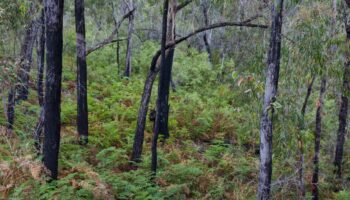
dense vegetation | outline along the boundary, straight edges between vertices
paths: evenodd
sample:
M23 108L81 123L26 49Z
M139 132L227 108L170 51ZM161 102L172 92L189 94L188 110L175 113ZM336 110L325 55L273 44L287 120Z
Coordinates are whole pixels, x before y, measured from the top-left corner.
M141 160L131 161L141 99L146 79L154 56L161 47L163 14L163 1L143 0L128 1L114 0L85 0L85 12L87 56L87 69L88 141L82 141L77 129L77 78L75 8L74 1L65 1L63 20L63 43L60 138L57 179L50 179L52 175L43 163L45 153L36 137L43 112L38 93L40 49L39 27L32 45L33 57L29 67L28 97L18 100L23 82L22 72L26 63L20 62L29 24L42 16L43 2L23 0L0 0L0 95L3 101L0 105L0 199L256 199L259 184L260 154L260 124L264 103L266 72L274 20L272 7L282 1L215 0L171 1L184 6L176 15L176 32L172 39L178 39L202 27L206 27L219 22L250 22L239 25L225 26L199 33L176 45L172 68L169 102L170 106L168 124L170 138L159 137L157 174L151 170L151 150L155 119L147 119ZM269 115L273 122L272 171L271 194L267 199L314 199L315 139L317 135L317 116L322 117L321 126L318 183L319 199L350 199L350 141L345 141L340 174L334 162L339 130L339 112L349 92L349 86L343 83L349 75L345 68L349 66L349 40L350 34L348 1L305 0L301 1L284 1L282 34L276 34L281 38L280 65L277 97L269 105L274 115ZM149 108L149 116L157 110L157 91L159 78L154 83ZM89 52L91 48L108 38L118 24L120 26L107 45ZM9 120L9 109L14 102L14 121ZM324 98L320 99L320 91L326 80ZM302 191L300 180L304 180L306 195ZM262 27L251 27L246 24L254 24ZM49 130L45 124L45 137ZM300 165L303 170L300 178Z

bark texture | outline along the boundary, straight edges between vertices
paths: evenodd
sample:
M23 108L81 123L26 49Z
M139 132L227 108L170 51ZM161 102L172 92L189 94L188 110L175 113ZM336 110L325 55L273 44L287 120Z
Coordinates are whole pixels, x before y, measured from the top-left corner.
M260 160L259 183L257 197L257 199L269 199L270 195L271 180L272 170L272 143L273 129L272 120L274 111L273 104L276 100L277 91L280 65L281 49L281 38L282 22L283 0L275 0L272 6L272 20L270 42L269 50L268 55L268 66L266 75L265 92L264 100L263 109L260 122Z
M45 118L44 131L45 135L43 148L44 154L44 164L51 174L50 175L52 179L57 179L58 173L58 158L60 143L60 125L61 121L60 116L61 90L62 68L62 57L63 35L62 33L63 29L63 8L64 0L45 0L45 13L46 35L46 65L45 93L44 114Z
M134 30L134 13L131 13L128 18L129 22L128 27L128 33L127 44L125 69L125 75L126 77L130 77L131 76L132 66L131 62L132 52L132 37ZM128 6L130 10L132 10L133 4L133 0L130 0L129 4Z
M152 151L151 168L152 171L155 175L157 168L157 147L158 139L160 128L160 113L159 109L161 108L160 101L160 96L162 96L165 91L162 85L163 84L159 84L158 89L158 95L156 111L157 111L156 119L154 129L154 134L153 134L151 150ZM163 15L162 30L161 51L161 56L160 75L159 82L161 82L165 77L164 76L167 72L166 63L166 51L167 29L167 22L169 6L169 0L164 0Z
M344 148L345 139L347 123L348 107L348 98L350 90L350 84L349 86L350 78L350 60L349 60L344 64L342 92L340 109L339 114L339 125L337 133L336 150L335 149L334 166L336 167L335 172L338 178L341 178L342 174L342 164L343 160ZM348 44L350 41L350 25L347 20L348 20L349 15L348 14L350 7L350 1L346 1L347 5L348 6L344 6L344 9L348 9L345 12L345 24L347 40Z
M88 144L88 114L87 91L87 74L86 51L85 28L84 5L84 0L75 0L75 9L76 31L77 39L76 43L77 53L77 109L78 107L77 114L77 126L78 132L80 139L81 144Z
M322 128L322 115L324 100L324 96L326 91L326 87L327 81L326 76L323 76L321 82L320 93L319 98L317 104L316 119L316 123L314 135L314 145L315 143L314 150L313 164L314 166L312 180L312 199L314 200L318 200L319 198L318 179L319 181L319 159L320 147L320 143Z

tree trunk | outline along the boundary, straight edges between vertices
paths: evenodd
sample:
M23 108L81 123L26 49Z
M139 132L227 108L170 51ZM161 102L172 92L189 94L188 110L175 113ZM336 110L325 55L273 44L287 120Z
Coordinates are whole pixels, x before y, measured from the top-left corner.
M347 125L348 105L348 97L350 90L349 80L350 72L350 60L348 60L344 65L342 93L341 100L341 104L339 114L339 125L337 135L336 149L335 153L334 164L336 168L335 173L339 179L340 177L341 179L342 174L343 150L345 141L346 129ZM350 25L346 20L345 24L347 36L347 42L349 42L350 40ZM350 7L350 1L347 1L347 8L343 8L345 9L349 9ZM347 11L343 11L347 14L345 14L345 19L349 17L347 13L349 13ZM349 58L349 56L346 57Z
M344 66L343 83L343 90L341 98L341 104L339 114L339 125L337 135L336 149L335 153L334 164L336 168L335 174L339 177L337 178L341 178L342 173L342 169L343 151L345 141L346 129L347 125L348 105L348 96L350 88L349 82L350 70L349 68L350 62L349 60Z
M134 139L132 157L131 155L131 160L135 162L140 162L141 160L142 150L144 138L144 132L147 115L149 102L151 97L152 92L153 84L157 75L158 71L156 71L150 70L147 76L146 83L145 81L144 91L142 96L141 103L139 110L137 122L137 126Z
M318 189L319 169L319 159L320 147L320 143L322 128L322 113L323 109L324 97L326 89L326 82L327 84L326 76L323 76L321 82L320 94L319 99L317 103L316 122L315 130L314 135L314 144L315 142L314 151L314 155L313 162L314 166L312 180L312 199L314 200L318 200L319 198L318 193Z
M27 27L26 32L23 43L21 47L19 67L19 71L17 73L17 82L15 86L10 89L8 100L9 100L7 108L8 112L7 115L8 123L8 127L11 131L13 129L15 106L15 101L26 100L28 95L29 74L32 62L32 56L33 48L35 40L37 23L36 20L31 20ZM29 14L32 14L32 8L29 12Z
M22 45L21 55L20 66L20 70L18 73L18 79L19 83L16 87L17 94L16 101L25 100L28 98L28 90L30 71L32 63L32 56L34 44L36 39L36 35L38 24L38 20L32 20L27 28L23 46Z
M126 77L130 77L131 76L132 66L131 62L132 52L132 37L134 30L134 13L132 13L129 17L128 31L127 46L126 54L125 75ZM133 7L133 1L131 0L130 1L129 9L131 10Z
M10 131L13 130L14 119L14 115L15 99L15 89L12 87L9 92L8 96L7 113L6 111L7 115L7 120L8 122L7 127Z
M299 128L297 137L298 145L298 159L297 166L299 182L299 191L301 199L305 199L305 193L306 195L304 180L304 145L301 132L305 129L305 114L308 101L312 91L313 85L315 80L315 76L313 76L311 81L308 86L307 91L301 111L301 116L299 124Z
M209 35L207 30L206 32L204 32L203 38L207 53L208 53L209 62L212 64L213 62L212 58L212 54L209 40ZM204 1L202 5L202 9L204 18L205 26L207 27L209 24L208 10L209 4L208 6L209 2L208 1Z
M155 123L159 123L159 133L163 135L165 139L169 137L168 123L169 109L169 103L168 105L169 98L169 94L171 82L171 77L172 71L173 61L175 50L175 46L170 47L172 48L166 49L165 56L164 69L160 68L159 85L158 90L158 97L159 105L158 103L157 113L159 117L159 121ZM176 7L177 5L176 0L170 0L169 3L168 13L167 20L167 29L166 44L169 44L175 42L175 25Z
M117 31L117 45L116 43L117 47L116 49L117 59L117 71L119 77L120 75L120 46L119 35L119 31Z
M37 80L38 78L37 84L38 100L40 107L42 107L44 103L44 85L43 80L44 76L45 56L45 28L44 9L41 14L39 26L37 46L37 59L38 71Z
M259 183L257 199L269 199L270 193L271 182L272 168L272 139L273 131L272 120L274 111L273 104L276 100L277 91L279 74L281 51L281 38L282 22L283 0L275 0L272 6L272 17L271 34L269 51L268 56L268 67L266 76L265 94L262 114L260 124L260 162Z
M88 144L88 114L87 91L87 73L86 52L85 29L84 5L84 0L75 0L75 9L76 31L77 39L76 43L77 53L77 101L78 107L77 105L78 110L77 117L77 126L78 132L80 139L81 144Z
M152 152L151 169L155 176L157 168L157 144L160 127L161 123L160 123L162 112L164 108L166 109L168 105L162 105L161 98L163 96L167 97L167 91L169 92L169 87L166 91L166 87L162 84L162 82L166 82L168 78L170 83L170 76L169 79L166 75L169 74L169 68L166 67L166 52L167 32L167 28L169 4L169 0L164 0L162 30L161 52L161 57L160 74L158 90L158 95L156 111L157 111L154 129L154 134L153 134L151 150Z
M45 135L44 142L44 164L51 174L50 175L52 179L57 179L58 173L58 158L60 142L60 121L61 123L60 114L61 92L62 66L63 26L63 8L64 0L45 0L45 13L46 35L46 48L47 52L46 57L46 65L47 63L46 71L45 94L44 112L45 120L44 131Z

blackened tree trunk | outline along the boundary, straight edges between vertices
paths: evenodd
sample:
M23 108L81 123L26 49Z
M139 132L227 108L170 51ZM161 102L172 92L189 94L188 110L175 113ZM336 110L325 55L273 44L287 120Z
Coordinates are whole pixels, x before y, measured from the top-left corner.
M44 142L44 164L51 174L50 175L52 179L57 179L58 173L58 158L60 142L60 121L61 123L60 114L61 92L62 66L63 26L63 8L64 0L45 0L45 13L46 35L46 71L44 112L45 120L44 131L45 135Z
M209 62L212 63L213 63L212 56L212 54L209 40L209 36L208 31L206 32L204 32L203 39L206 49L206 50L208 54ZM209 19L208 15L209 9L209 1L204 0L202 6L202 10L204 18L205 26L207 27L209 24Z
M160 110L161 110L164 105L161 105L161 97L163 96L167 97L166 93L169 91L169 87L167 91L163 84L160 83L165 82L166 82L168 77L165 75L169 74L169 68L166 67L166 52L167 30L167 23L169 4L169 0L164 0L163 14L162 31L161 52L161 57L160 74L158 90L158 95L156 111L157 111L155 124L154 129L154 134L153 134L151 150L152 152L151 169L154 174L156 173L157 167L157 147L158 137L160 129L160 115L162 114ZM168 81L169 83L170 81L170 76ZM169 105L165 105L166 108Z
M315 76L313 76L311 81L308 85L307 89L307 93L305 97L304 102L302 106L298 133L297 137L298 145L298 157L297 166L299 183L298 188L299 186L299 194L301 199L305 199L306 189L305 191L304 176L304 143L302 135L302 132L305 128L305 115L308 102L309 98L311 94L315 79Z
M257 199L269 199L270 193L272 170L272 139L273 129L272 120L274 111L273 104L276 100L277 91L279 74L281 51L281 38L282 22L283 0L275 0L272 6L272 17L271 34L269 51L268 56L268 67L266 76L265 93L263 108L260 124L260 160L259 183L258 190Z
M156 123L159 123L159 133L163 135L165 139L169 137L168 123L169 111L169 94L171 82L172 78L171 78L173 62L175 50L175 46L173 46L166 50L165 55L165 59L163 73L162 75L162 68L160 68L160 72L159 83L158 100L159 104L157 104L157 113L159 117L159 121L156 121ZM175 25L176 7L177 5L176 0L170 0L169 3L167 21L167 29L166 44L175 43Z
M87 92L87 74L86 51L85 30L84 7L84 0L75 0L75 18L76 22L77 48L77 105L78 110L77 117L77 125L78 133L80 137L80 144L87 144L88 140L88 115Z
M131 62L132 52L132 37L134 29L134 13L133 13L129 16L128 33L127 44L125 69L125 75L126 77L130 77L131 76L132 66ZM127 6L129 6L129 10L132 10L133 8L133 0L130 0L130 4Z
M37 66L38 64L37 87L38 97L39 105L42 107L44 103L44 84L43 77L44 79L45 53L45 21L44 10L43 10L40 18L39 23L37 47Z
M341 178L342 174L342 165L343 159L345 138L346 132L347 123L348 107L348 98L350 90L349 80L350 72L350 60L348 60L344 65L342 93L341 100L341 104L339 114L339 125L337 135L336 151L335 152L334 164L336 168L335 172L338 178ZM345 24L347 36L347 42L350 42L350 24L346 21L345 20ZM347 7L349 10L350 6L350 1L347 1ZM346 18L350 17L346 14L345 18ZM345 13L347 13L346 10ZM349 58L348 55L347 58Z
M158 71L152 70L150 70L147 76L146 83L145 81L144 91L142 95L141 104L140 106L138 115L137 126L134 139L132 157L131 155L131 160L135 162L140 162L141 160L142 150L144 138L144 132L147 115L149 102L151 97L152 89L153 84L157 75Z
M13 130L14 121L14 117L15 97L15 90L13 86L9 91L8 97L7 110L7 118L8 124L7 122L7 127L10 131Z
M322 128L322 114L324 101L324 97L326 90L326 85L327 81L326 76L323 76L321 82L320 93L319 98L317 104L316 119L316 123L314 135L314 144L315 142L314 151L313 164L314 166L312 180L312 199L314 200L318 200L319 198L318 193L318 189L319 169L319 159L320 147L320 143Z
M119 31L117 31L117 42L116 47L117 45L116 49L117 59L117 71L119 77L120 75L120 46L119 35Z
M339 114L339 125L337 135L336 149L335 153L334 164L336 168L336 175L340 178L341 178L342 172L342 167L344 148L345 139L347 123L348 107L348 96L350 88L349 83L350 70L349 69L350 61L349 61L344 65L343 86L343 90L341 98L341 104Z

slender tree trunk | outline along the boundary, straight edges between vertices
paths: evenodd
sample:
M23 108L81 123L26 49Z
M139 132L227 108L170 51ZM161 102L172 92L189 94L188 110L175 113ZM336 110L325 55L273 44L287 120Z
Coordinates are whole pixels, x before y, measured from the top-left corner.
M32 56L34 44L35 43L38 24L38 20L32 20L26 31L26 35L24 41L21 52L20 70L18 74L18 79L19 83L17 86L16 91L17 89L17 94L16 101L25 100L28 98L28 89L31 65L32 65Z
M315 154L314 155L313 162L314 166L312 180L312 199L314 200L318 200L319 198L318 193L318 189L319 169L319 159L320 147L320 143L322 128L322 113L323 109L324 99L326 88L326 82L327 84L326 76L323 76L321 82L320 94L317 105L316 119L316 123L314 135L315 139L314 140L315 145L314 150Z
M8 97L7 110L6 114L7 112L7 118L8 122L7 127L10 131L13 130L14 120L14 116L15 112L14 114L15 100L15 91L14 87L12 87L9 92Z
M156 123L159 123L159 133L163 135L165 139L169 137L168 123L169 111L169 94L171 82L172 70L174 56L175 50L175 45L165 51L165 59L163 73L162 75L162 68L160 68L160 74L159 83L158 100L159 102L157 110L157 114L159 114L159 121L156 121ZM176 0L170 0L169 3L168 13L167 20L167 29L166 44L169 44L175 42L175 24L176 8L177 4Z
M126 77L130 77L131 76L132 66L131 62L132 52L132 37L134 30L134 13L133 13L129 16L128 33L127 43L126 58L125 71L125 75ZM129 9L132 9L133 7L133 1L131 0L130 1Z
M87 91L87 73L86 52L85 29L84 5L84 0L75 0L75 12L76 28L77 42L76 40L77 46L77 101L78 107L77 105L78 110L77 117L77 126L78 132L80 139L81 144L88 144L88 114Z
M334 164L336 168L335 173L339 179L342 175L342 165L343 159L345 138L346 132L347 123L348 107L348 98L350 91L349 79L350 73L350 61L348 58L348 61L344 64L343 81L340 111L339 112L339 125L337 135L336 151L335 152ZM347 36L347 42L350 42L350 24L346 21L345 20L345 24ZM349 9L350 7L350 1L346 1L347 5L345 9ZM347 14L345 14L345 18L347 21L348 15L348 11L343 11Z
M322 130L322 115L324 103L325 94L327 85L327 70L325 66L321 66L322 74L323 74L321 82L320 93L319 99L317 103L316 120L314 136L314 153L313 164L314 166L312 180L312 199L314 200L318 200L319 198L319 189L318 185L319 175L319 162L320 146ZM333 12L332 21L330 29L330 37L334 37L336 32L335 33L336 27L336 15L337 11L336 6L337 0L332 0L332 8ZM331 48L330 53L334 54L333 50Z
M46 65L47 63L46 71L45 94L45 101L44 105L45 119L44 131L45 135L44 142L44 164L51 174L50 175L52 179L57 179L58 173L58 158L60 142L60 125L61 121L60 116L61 90L62 68L62 57L63 35L63 8L64 0L45 0L45 13L46 35Z
M38 79L37 83L38 101L40 106L42 107L44 103L44 82L43 80L44 76L45 56L45 21L44 10L43 10L40 18L39 29L38 33L39 32L37 44L37 58L38 72L37 79Z
M301 133L305 128L305 114L308 101L312 91L313 85L315 80L315 76L313 76L311 81L308 85L307 91L301 111L301 118L299 124L299 128L297 137L298 145L298 161L297 165L299 182L299 190L301 199L305 199L306 189L305 191L304 176L304 143L302 137L302 133Z
M153 134L151 150L152 152L151 169L155 176L157 168L157 145L158 137L160 129L160 121L161 113L162 113L160 109L164 106L167 108L168 105L161 105L161 97L163 96L167 97L166 93L168 93L165 91L170 91L165 88L162 88L165 86L161 84L163 81L167 82L167 77L164 75L168 74L169 68L166 68L166 50L167 32L167 28L169 4L169 0L164 0L163 15L162 33L161 50L161 57L160 74L158 90L157 109L156 119L154 129L154 134Z
M8 127L11 131L13 129L14 117L15 113L15 102L18 101L27 99L28 95L29 74L32 62L32 56L33 48L35 40L36 32L36 20L31 20L27 27L26 32L23 43L21 47L20 57L20 61L19 65L20 69L17 73L17 82L15 86L11 88L9 93L7 110ZM29 12L30 14L34 11L30 10Z
M208 54L209 62L213 64L212 55L209 39L209 35L207 30L205 33L204 31L203 39L206 49L206 50ZM209 19L208 15L209 9L208 11L209 4L208 6L209 2L208 1L204 1L202 6L202 10L204 18L205 26L207 27L209 24Z
M274 111L273 104L276 100L277 91L279 74L281 51L281 38L282 22L283 0L275 0L272 9L272 20L271 31L270 46L268 56L268 67L266 76L265 94L262 114L260 124L260 162L259 183L257 199L269 199L270 193L272 170L272 141L273 129L272 120Z
M117 45L116 43L117 47L116 49L117 59L117 71L119 77L120 75L120 46L119 35L119 31L117 31Z
M341 178L342 172L342 167L344 148L345 139L347 123L348 107L348 97L350 88L349 81L350 71L349 67L350 65L350 61L346 61L348 62L344 65L343 86L343 90L341 98L341 104L339 114L339 125L337 135L336 149L335 153L334 164L336 168L335 172L338 178Z
M145 81L144 91L142 96L141 103L139 110L137 122L137 126L134 139L132 157L131 155L131 160L135 162L140 162L141 160L142 150L144 138L144 132L147 115L149 102L151 97L152 92L153 84L157 75L158 71L156 71L150 70L147 76L146 83Z

